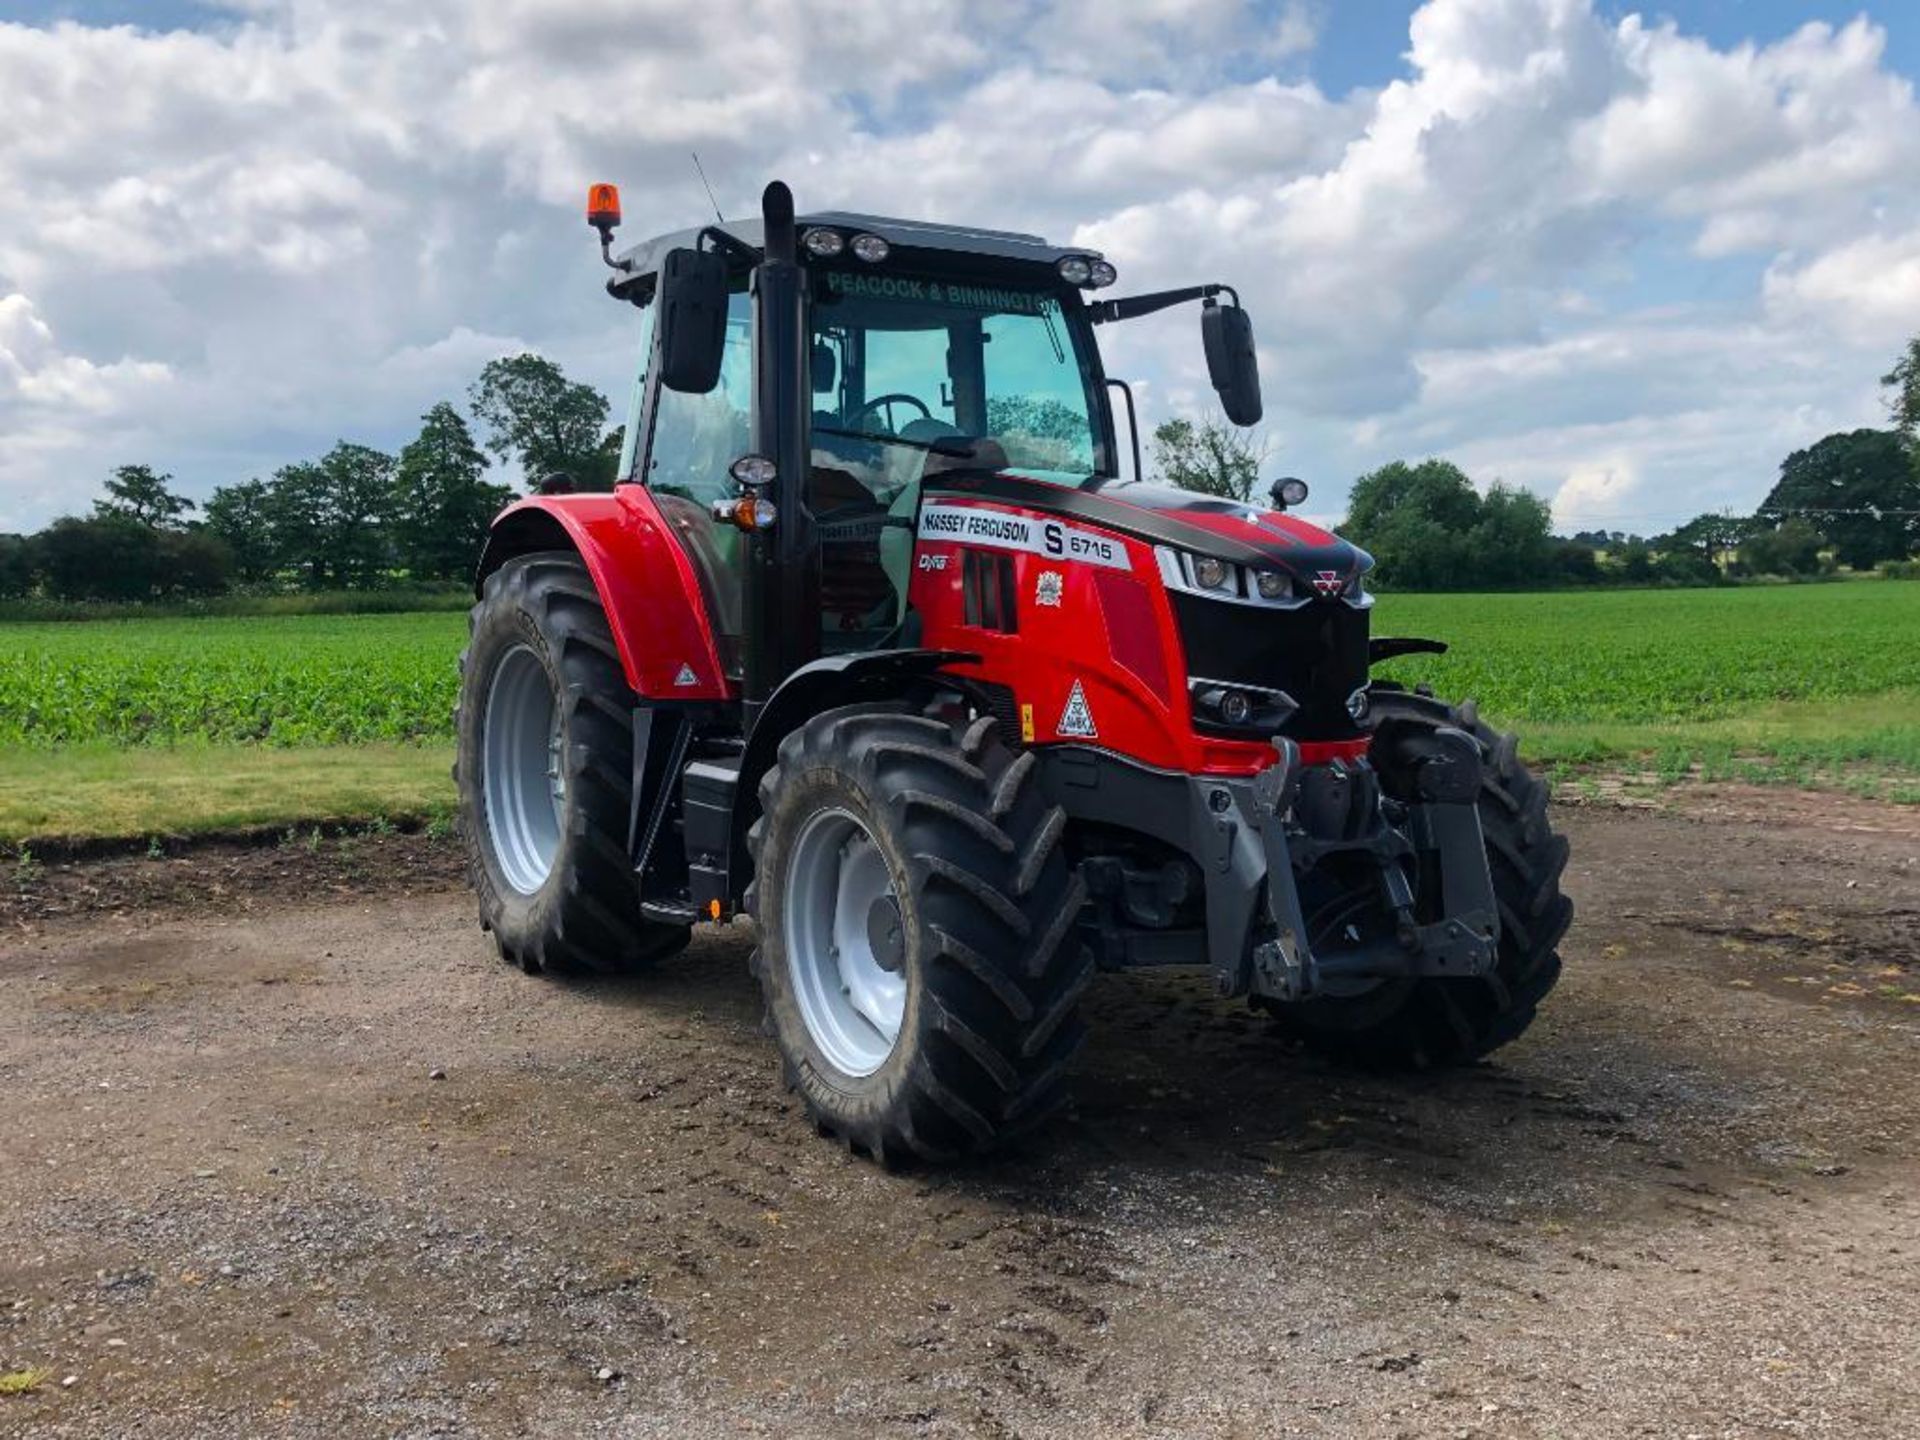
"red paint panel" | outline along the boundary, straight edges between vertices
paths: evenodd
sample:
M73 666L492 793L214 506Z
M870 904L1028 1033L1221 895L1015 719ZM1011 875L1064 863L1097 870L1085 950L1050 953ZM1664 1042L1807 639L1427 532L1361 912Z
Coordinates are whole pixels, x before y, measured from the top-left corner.
M652 498L642 486L622 485L613 494L533 496L507 509L496 522L523 511L540 510L562 526L582 557L605 608L629 685L644 698L687 700L723 700L734 696L713 641L699 585L687 555L673 537ZM691 672L693 684L681 683L682 667Z
M1146 586L1130 575L1102 568L1093 573L1113 658L1140 679L1164 704L1172 704L1166 662L1166 638Z

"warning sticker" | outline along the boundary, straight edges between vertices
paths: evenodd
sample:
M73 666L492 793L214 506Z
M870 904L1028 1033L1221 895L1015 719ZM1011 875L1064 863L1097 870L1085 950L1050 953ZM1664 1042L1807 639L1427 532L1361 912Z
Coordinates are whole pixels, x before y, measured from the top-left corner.
M943 541L1037 554L1051 559L1074 561L1121 570L1131 569L1125 544L1120 538L1049 519L975 506L932 503L922 507L917 535L921 541Z
M1076 679L1073 683L1067 702L1056 728L1057 735L1078 738L1097 738L1097 730L1080 680Z
M698 678L689 664L683 663L675 677L674 683L676 687L690 687L698 685Z

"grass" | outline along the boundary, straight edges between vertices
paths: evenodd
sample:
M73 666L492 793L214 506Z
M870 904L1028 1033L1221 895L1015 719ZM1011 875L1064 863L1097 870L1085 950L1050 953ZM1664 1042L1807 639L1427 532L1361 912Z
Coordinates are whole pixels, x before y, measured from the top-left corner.
M17 1396L32 1394L53 1376L53 1371L46 1367L34 1367L0 1374L0 1397Z
M1909 691L1847 700L1779 701L1701 722L1559 722L1534 726L1522 734L1522 749L1531 762L1557 772L1630 767L1665 785L1692 779L1837 789L1903 803L1920 803L1920 692Z
M91 746L54 750L0 749L0 844L16 847L7 868L33 867L33 844L120 838L189 836L317 824L418 821L443 832L453 803L451 744L409 745L370 744L297 749L196 745L130 748Z

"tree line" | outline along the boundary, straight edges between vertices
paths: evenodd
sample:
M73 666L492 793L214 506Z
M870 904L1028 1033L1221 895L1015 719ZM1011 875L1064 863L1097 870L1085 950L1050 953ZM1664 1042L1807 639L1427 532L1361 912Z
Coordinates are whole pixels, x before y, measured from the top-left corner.
M1891 427L1834 433L1784 459L1777 481L1752 515L1702 514L1667 533L1650 536L1602 529L1557 537L1548 504L1526 490L1495 482L1482 492L1454 463L1438 459L1384 465L1355 481L1340 533L1374 555L1379 584L1405 590L1521 589L1557 585L1704 585L1758 576L1811 577L1836 570L1912 572L1920 545L1920 337L1916 337L1882 383L1890 392ZM1154 431L1154 461L1161 480L1185 489L1244 501L1254 497L1268 449L1258 437L1223 424L1174 420Z
M203 506L175 492L175 478L138 463L116 467L91 515L62 517L34 536L0 535L0 598L40 595L59 600L135 601L215 595L235 587L376 588L404 578L419 582L455 581L469 577L493 517L516 493L489 478L488 454L517 465L527 486L561 473L578 489L611 489L623 432L608 426L609 402L592 387L569 379L553 361L525 353L491 361L468 390L469 407L483 434L478 440L467 415L451 402L436 403L422 417L420 432L395 455L344 439L319 458L291 463L266 476L216 488Z
M90 515L62 517L34 536L0 535L0 597L127 601L213 595L237 586L349 589L466 579L495 516L515 491L492 480L487 455L516 464L529 487L557 473L581 490L611 489L623 439L604 397L541 356L522 354L489 362L467 392L472 418L443 400L426 411L418 435L395 455L344 439L320 457L215 490L203 507L175 492L173 477L136 463L117 467ZM1375 556L1378 583L1400 589L1532 588L1560 584L1710 584L1744 576L1811 576L1841 567L1911 566L1920 542L1920 336L1881 381L1890 391L1891 428L1835 433L1785 458L1776 484L1751 516L1705 513L1661 536L1601 530L1556 537L1548 505L1530 492L1496 482L1483 491L1449 461L1391 462L1355 481L1341 532ZM1255 432L1176 418L1153 432L1154 469L1166 484L1242 501L1254 498L1270 448Z

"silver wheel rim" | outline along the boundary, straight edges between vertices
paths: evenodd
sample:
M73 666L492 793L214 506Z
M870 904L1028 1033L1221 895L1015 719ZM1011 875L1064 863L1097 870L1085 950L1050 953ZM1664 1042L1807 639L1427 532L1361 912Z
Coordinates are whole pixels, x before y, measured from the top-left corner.
M783 937L790 980L808 1033L829 1064L850 1077L868 1076L882 1067L896 1045L905 1013L907 988L904 965L889 971L875 950L870 923L877 904L897 899L886 863L866 825L844 809L827 809L809 818L793 843L783 899Z
M559 709L543 662L529 646L519 645L510 650L497 665L488 692L482 739L482 777L485 817L495 857L505 881L521 895L537 893L550 875L560 840L566 792Z

